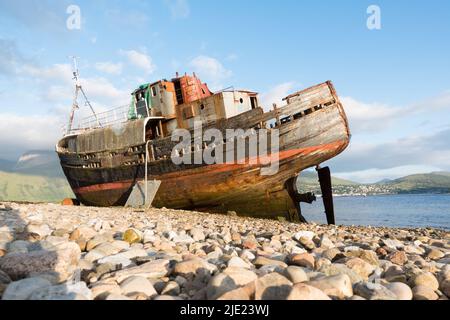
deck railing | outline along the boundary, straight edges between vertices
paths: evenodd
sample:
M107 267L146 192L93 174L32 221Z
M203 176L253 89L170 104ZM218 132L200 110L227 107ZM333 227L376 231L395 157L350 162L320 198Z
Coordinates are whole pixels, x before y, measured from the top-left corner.
M96 128L104 127L128 121L129 105L124 105L122 106L113 108L109 110L102 112L80 119L76 125L74 125L70 132L67 132L67 128L65 128L65 134L72 134L78 132Z

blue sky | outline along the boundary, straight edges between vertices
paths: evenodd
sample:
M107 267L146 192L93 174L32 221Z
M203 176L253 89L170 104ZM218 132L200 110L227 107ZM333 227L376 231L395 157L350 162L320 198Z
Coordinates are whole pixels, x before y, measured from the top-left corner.
M85 88L95 107L102 110L109 106L125 104L133 87L143 82L172 77L175 72L196 72L214 89L231 86L259 91L265 107L296 90L330 79L334 82L349 117L353 136L351 146L341 155L329 163L336 175L365 182L397 177L405 174L450 169L450 54L450 3L446 1L295 1L216 1L182 0L125 1L18 1L0 0L0 120L3 124L0 129L0 158L14 159L28 149L51 149L61 133L60 125L65 123L71 103L70 55L77 55ZM369 30L366 25L368 5L379 5L381 12L381 30ZM73 3L81 9L81 29L67 30L67 7Z

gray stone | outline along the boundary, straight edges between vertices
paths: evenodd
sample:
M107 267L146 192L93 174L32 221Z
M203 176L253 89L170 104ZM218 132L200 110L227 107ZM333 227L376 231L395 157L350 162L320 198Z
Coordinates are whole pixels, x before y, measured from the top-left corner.
M27 277L32 273L38 273L42 272L53 271L59 274L59 280L63 281L69 278L73 273L78 263L81 254L80 249L74 242L67 242L57 247L57 251L50 251L42 250L25 253L13 253L5 255L0 261L0 268L9 275L11 279L16 280Z
M129 277L134 276L139 276L147 278L158 278L166 276L170 273L169 260L165 259L159 259L157 260L151 261L138 266L125 269L114 272L108 275L108 277L113 277L116 281L120 283Z
M146 251L142 249L130 249L130 250L112 255L102 258L97 261L99 263L107 263L118 264L122 265L122 269L123 268L132 264L131 259L133 259L137 257L144 257L148 256Z
M380 284L367 282L360 282L354 285L354 293L369 300L397 300L397 296L391 291L387 288Z
M9 242L8 249L8 253L14 253L12 252L23 253L27 253L28 251L28 246L31 244L27 241L21 240L17 240L10 243Z
M98 245L84 256L84 259L91 262L94 262L107 256L113 255L119 252L121 249L109 242L105 242Z
M85 282L78 282L73 284L67 283L55 286L51 286L39 289L34 291L28 300L92 300L92 293L87 287Z
M33 278L28 278L12 282L8 286L3 294L2 299L5 300L27 300L35 290L41 289L52 285L48 280L38 277L31 277Z

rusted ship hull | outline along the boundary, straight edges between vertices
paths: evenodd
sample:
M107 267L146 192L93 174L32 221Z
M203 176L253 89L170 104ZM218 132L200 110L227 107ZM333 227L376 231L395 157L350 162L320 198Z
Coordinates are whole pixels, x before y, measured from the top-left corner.
M170 158L162 158L147 164L148 174L146 178L160 180L161 184L152 204L157 207L204 210L219 212L235 211L239 214L263 217L276 217L283 216L290 219L295 215L295 205L286 188L286 181L296 176L304 169L318 165L336 156L347 147L350 137L346 116L331 84L327 82L329 94L315 96L309 101L295 101L295 95L288 97L287 107L264 113L256 110L215 125L221 129L241 127L252 128L271 119L277 119L279 134L279 166L278 173L273 175L261 175L261 169L267 167L258 163L253 164L248 161L242 164L235 163L190 165L175 165ZM99 166L74 165L75 161L86 163L90 160L80 159L79 153L58 152L64 172L76 196L83 204L98 206L120 206L124 205L135 183L144 179L146 163L142 161L142 155L148 144L144 143L133 147L135 157L138 161L130 161L130 156L124 157L120 160L99 162L98 158L107 157L104 152L96 155ZM161 149L163 144L154 143L155 153L168 153ZM115 150L114 154L123 154L120 150Z

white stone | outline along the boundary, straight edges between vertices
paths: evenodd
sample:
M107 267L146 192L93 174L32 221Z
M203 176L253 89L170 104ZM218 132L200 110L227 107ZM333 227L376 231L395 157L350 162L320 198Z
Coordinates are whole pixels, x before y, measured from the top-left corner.
M296 232L293 237L298 241L301 239L299 238L305 238L309 240L312 240L315 235L315 233L311 231L298 231L300 232Z
M242 259L238 257L234 256L227 262L228 267L239 267L249 269L253 268L252 267L252 265L246 262Z

